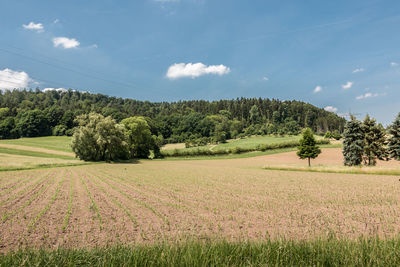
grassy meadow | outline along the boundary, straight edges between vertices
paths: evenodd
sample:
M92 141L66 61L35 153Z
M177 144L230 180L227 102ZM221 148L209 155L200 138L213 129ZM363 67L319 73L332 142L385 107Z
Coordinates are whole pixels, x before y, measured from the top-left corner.
M0 266L60 265L65 266L83 265L88 266L120 265L139 266L256 266L265 265L396 266L399 261L400 203L399 162L379 162L377 167L343 168L340 144L321 145L322 153L308 169L306 161L297 159L294 147L216 156L171 157L154 160L143 160L133 163L105 163L89 164L75 159L68 147L70 139L63 136L0 141ZM217 146L233 148L298 141L297 136L287 137L258 136L250 138L234 140Z

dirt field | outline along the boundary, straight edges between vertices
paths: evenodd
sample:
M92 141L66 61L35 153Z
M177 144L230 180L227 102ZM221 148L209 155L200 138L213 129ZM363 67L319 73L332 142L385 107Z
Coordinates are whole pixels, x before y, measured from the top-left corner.
M27 246L55 248L59 246L70 247L103 246L109 243L123 242L128 244L166 240L179 240L188 237L194 238L221 237L231 240L278 238L310 239L329 236L356 238L361 235L386 237L400 234L400 177L390 176L272 171L262 169L263 165L283 159L296 163L291 153L265 156L255 158L223 160L165 161L143 161L137 164L105 164L38 170L0 173L0 252ZM340 162L333 157L338 153L334 149L323 152L319 160L323 162ZM296 160L300 164L307 164L302 161Z

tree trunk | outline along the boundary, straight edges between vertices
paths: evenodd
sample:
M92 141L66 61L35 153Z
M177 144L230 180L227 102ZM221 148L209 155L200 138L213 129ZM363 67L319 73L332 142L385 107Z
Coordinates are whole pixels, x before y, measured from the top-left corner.
M310 167L311 166L310 163L310 158L308 158L308 166Z

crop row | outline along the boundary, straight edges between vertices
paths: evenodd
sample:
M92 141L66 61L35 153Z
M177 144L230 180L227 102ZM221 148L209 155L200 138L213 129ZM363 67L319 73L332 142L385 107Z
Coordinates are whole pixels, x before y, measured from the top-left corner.
M8 201L11 201L17 198L25 193L29 191L32 191L32 188L40 184L53 174L54 176L54 171L51 175L51 173L48 173L40 178L39 176L38 180L34 181L33 183L28 185L20 191L10 196L8 199L4 199L0 204L1 205ZM30 181L29 179L23 182L24 185ZM8 193L10 193L9 191Z
M63 176L63 178L59 183L50 201L37 215L30 223L28 226L28 232L31 232L34 228L37 223L44 214L47 213L47 212L54 203L60 191L60 189L65 179L65 176Z
M152 206L145 202L133 197L122 190L118 187L115 186L108 181L108 179L105 179L98 176L96 176L96 178L102 181L112 188L113 189L118 192L126 198L145 208L149 210L154 214L159 217L168 225L170 225L170 223L167 217L163 214L152 207ZM114 181L116 180L113 181L117 183L119 182Z
M65 232L65 231L68 226L70 217L72 213L73 196L74 192L73 181L71 174L70 175L70 188L69 199L67 211L66 215L64 218L64 222L62 227L62 231Z
M105 187L100 186L98 183L94 183L96 187L102 191L107 197L111 199L114 204L117 205L120 209L124 211L131 220L135 226L136 227L138 226L137 221L134 216L130 213L128 209L122 205L119 201L110 195L104 188Z
M2 217L2 221L4 222L11 218L17 214L21 211L26 207L28 206L34 201L44 192L49 188L54 181L55 177L56 176L52 176L52 179L49 180L47 186L43 186L37 191L29 198L23 202L23 203L20 207L9 212L5 212Z
M91 203L91 204L90 208L94 210L96 214L99 221L100 229L100 230L103 229L103 220L96 203L94 199L87 186L87 185L81 177L80 179L81 181L84 186L87 193L90 199Z

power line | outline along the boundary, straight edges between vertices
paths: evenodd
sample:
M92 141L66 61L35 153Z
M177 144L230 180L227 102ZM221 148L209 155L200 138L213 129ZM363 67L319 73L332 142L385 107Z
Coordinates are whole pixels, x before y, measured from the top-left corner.
M39 60L29 56L2 48L0 48L0 51L11 54L26 58L30 60L53 67L65 70L93 79L105 81L111 83L116 83L126 87L130 88L134 87L134 85L112 80L106 79L89 74L84 73L73 69L61 66L56 65L45 61Z

